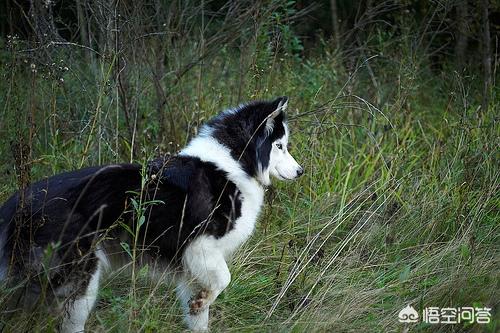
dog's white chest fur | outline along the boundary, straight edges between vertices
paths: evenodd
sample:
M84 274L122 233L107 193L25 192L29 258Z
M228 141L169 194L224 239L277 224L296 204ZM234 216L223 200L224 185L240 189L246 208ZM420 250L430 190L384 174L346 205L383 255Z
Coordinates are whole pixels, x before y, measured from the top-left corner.
M194 243L202 242L219 251L227 258L250 237L254 230L257 219L263 203L264 194L264 190L261 184L253 178L251 178L243 171L239 162L233 159L228 149L213 138L209 136L201 136L192 140L190 144L179 154L197 157L204 161L214 163L221 170L225 171L229 180L233 182L241 193L241 216L234 221L234 227L222 237L217 239L212 236L203 236L196 239Z
M261 209L263 204L264 192L263 188L256 182L252 179L250 186L245 187L241 192L240 198L241 202L241 214L234 222L233 228L221 237L217 238L211 235L203 235L195 239L187 248L184 260L195 261L200 260L199 253L193 257L191 253L193 249L204 248L203 260L210 256L207 252L216 252L221 254L227 260L243 243L249 239L253 232Z
M222 237L214 240L214 245L222 251L226 259L245 242L253 233L258 216L262 207L264 195L264 190L257 182L249 180L249 184L242 190L241 199L241 215L234 222L234 227Z

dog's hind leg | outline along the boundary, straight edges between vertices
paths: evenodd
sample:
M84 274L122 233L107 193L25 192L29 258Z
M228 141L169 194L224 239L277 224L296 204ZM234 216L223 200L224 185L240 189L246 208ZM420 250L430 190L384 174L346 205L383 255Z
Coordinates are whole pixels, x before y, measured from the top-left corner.
M230 282L231 276L223 255L214 245L212 237L202 236L191 243L186 249L183 256L183 260L184 276L178 286L178 295L182 303L186 317L185 320L190 329L196 331L203 331L208 329L209 307L223 290L227 287Z
M84 327L90 313L95 303L97 296L100 278L102 271L102 262L97 261L96 269L90 276L85 291L82 295L78 295L75 299L68 299L65 304L64 309L64 314L60 332L67 333L84 332Z
M195 314L191 310L191 304L193 300L196 290L196 288L191 281L189 281L186 277L182 277L178 283L176 288L178 297L180 301L183 310L184 316L184 320L189 329L196 332L202 332L208 330L209 315L209 309L207 305L202 309L200 308Z

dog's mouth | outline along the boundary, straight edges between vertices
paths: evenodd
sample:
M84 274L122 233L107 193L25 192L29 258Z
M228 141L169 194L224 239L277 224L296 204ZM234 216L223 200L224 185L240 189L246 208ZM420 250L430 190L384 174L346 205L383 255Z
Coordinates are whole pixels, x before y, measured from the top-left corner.
M286 180L288 179L282 176L278 173L276 175L276 179L277 178L280 180Z
M278 178L278 180L289 181L295 179L294 177L292 178L286 177L281 174L277 169L276 172L277 170L276 174L276 178Z

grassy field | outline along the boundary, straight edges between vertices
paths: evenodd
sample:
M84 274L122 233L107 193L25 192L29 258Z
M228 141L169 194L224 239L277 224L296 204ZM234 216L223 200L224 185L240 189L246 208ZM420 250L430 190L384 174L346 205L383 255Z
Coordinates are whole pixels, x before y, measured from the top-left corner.
M13 40L1 55L0 110L0 201L6 200L21 181L18 176L23 165L31 170L31 180L88 165L134 161L141 163L162 152L175 152L187 142L200 124L226 107L250 100L289 96L289 119L292 132L292 154L307 170L299 182L276 183L267 191L265 208L253 238L236 254L232 264L232 282L212 308L211 331L268 332L444 332L495 332L499 331L500 275L500 175L498 99L493 98L488 110L479 110L478 77L445 69L434 70L424 56L404 52L392 47L380 51L380 56L359 61L347 71L336 54L325 49L305 57L254 51L248 58L227 49L191 69L179 80L167 74L162 79L167 102L159 108L148 65L131 67L127 74L127 102L120 101L120 86L115 79L115 58L101 58L90 64L77 51L34 63L17 53L22 47ZM86 326L91 332L174 332L183 330L181 312L168 281L147 280L147 267L139 271L133 284L129 275L111 274L102 286L97 307ZM491 306L493 321L487 325L459 325L403 324L397 321L398 312L409 303L421 312L424 307ZM2 320L6 331L51 331L56 327L57 319L32 312ZM30 151L28 163L14 157L21 146ZM125 114L123 104L130 110Z

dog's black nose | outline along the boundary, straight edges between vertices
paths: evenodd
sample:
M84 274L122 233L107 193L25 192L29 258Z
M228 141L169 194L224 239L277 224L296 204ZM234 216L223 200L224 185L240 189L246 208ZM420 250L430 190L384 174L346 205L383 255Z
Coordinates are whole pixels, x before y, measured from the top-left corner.
M303 176L304 170L301 166L300 168L297 172L297 177L300 177L302 174Z

